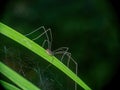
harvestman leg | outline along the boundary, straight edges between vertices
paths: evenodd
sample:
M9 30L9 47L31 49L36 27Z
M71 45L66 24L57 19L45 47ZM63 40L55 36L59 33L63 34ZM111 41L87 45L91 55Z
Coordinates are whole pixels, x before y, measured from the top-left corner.
M68 62L67 62L67 65L69 67L69 64L71 59L74 63L76 65L76 74L77 74L77 68L78 68L77 62L71 57L71 53L67 52L67 50L66 51L58 51L54 53L54 56L55 54L63 54L61 59L63 59L66 54L68 56ZM63 55L64 55L64 56ZM61 60L62 61L62 60Z
M42 28L44 31L43 33L32 39L34 41L41 37L45 34L46 36L46 40L43 41L42 46L42 48L43 46L44 48L46 41L48 45L47 52L49 49L49 54L52 55L51 47L52 45L52 33L50 28L46 30L44 27L45 26L42 26L38 28L32 32L25 35L26 36L30 35L36 32ZM49 37L47 31L48 33L49 32L50 36L50 40Z
M42 47L44 47L46 42L47 42L48 46L47 50L48 48L51 52L52 41L53 39L52 38L52 34L51 29L50 29L45 30L44 28L44 34L45 34L47 39L43 41L45 42L42 43ZM48 33L49 32L50 36L50 40L49 37L47 31Z
M20 72L24 75L22 76L26 76L23 70L23 65L21 65L22 63L21 64L22 60L20 59L19 65L20 67L19 72Z
M63 47L59 48L53 51L53 53L54 55L59 54L63 54L60 60L61 60L62 63L63 61L63 59L69 48L67 47ZM70 57L68 57L67 65L69 68Z
M34 40L36 40L41 37L45 34L46 36L46 40L43 41L42 46L43 47L44 47L46 42L48 44L48 48L51 52L52 39L52 33L50 28L46 30L44 26L42 26L38 28L37 29L30 33L26 34L26 36L30 35L36 32L41 29L45 30L44 31L44 32L35 38L31 39ZM45 70L50 66L52 65L49 64L46 68ZM50 36L50 40L49 37L47 31L48 33L49 32ZM50 54L52 55L52 51Z
M73 62L76 66L76 72L75 70L77 76L77 71L78 65L76 61L71 57L71 53L67 52L67 48L66 51L59 51L54 54L58 54L63 54L62 56L62 58L63 60L64 57L63 57L64 54L64 56L66 55L68 56L68 60L67 65L69 67L70 60L74 61ZM77 90L77 83L75 81L75 90Z
M36 32L41 29L45 29L44 26L42 26L29 33L24 36L28 36ZM31 40L35 40L41 37L43 33L41 34L35 38Z
M65 55L67 55L68 56L68 60L67 65L69 68L69 65L71 57L71 53L68 52L68 49L70 48L66 47L62 47L56 50L54 50L54 54L63 54L61 58L61 63ZM75 60L71 60L76 64L77 67L77 64Z
M61 63L63 59L65 55L65 54L68 50L70 48L66 47L63 47L59 48L53 51L54 56L56 54L60 54L58 53L62 54L59 52L63 52L61 53L63 54L61 58Z
M48 47L51 51L52 38L52 36L51 29L47 29L47 31L44 26L42 26L33 31L25 35L26 36L28 36L36 32L41 29L45 30L44 31L43 33L32 39L33 41L36 40L41 37L45 34L47 39L48 45ZM47 32L50 31L51 42L50 42ZM45 42L44 41L44 43L45 43Z
M19 55L18 57L19 61L18 60L19 68L18 72L23 74L24 77L25 75L25 73L23 69L22 59L20 58L21 56L19 52L18 56Z
M35 30L25 35L25 36L28 36L40 30L40 29L43 29L45 31L41 34L34 38L32 40L34 41L40 38L41 37L45 34L47 39L48 39L43 41L43 43L42 43L42 47L44 47L45 44L47 42L48 43L48 48L51 51L51 46L52 46L52 32L51 32L51 29L48 29L46 30L45 27L43 26L40 27ZM37 68L33 70L39 74L39 80L40 80L42 86L43 84L41 73L40 71L39 65L37 64ZM50 40L47 32L49 31L50 34ZM24 72L22 71L24 75ZM22 68L22 67L21 68ZM22 69L21 69L22 70Z
M37 67L35 71L36 71L37 74L38 72L39 79L42 87L43 85L42 74L39 67L39 63L37 63Z
M77 76L77 70L78 66L76 61L71 57L71 53L67 52L69 48L67 47L63 47L59 48L53 51L52 55L53 53L53 55L58 54L63 54L61 58L61 63L63 59L66 54L68 56L68 60L67 65L69 68L70 59L75 63L76 67L76 72L75 70ZM45 44L47 41L49 43L46 39L43 43L43 48ZM77 90L77 85L75 81L75 90ZM49 65L48 66L49 68Z
M38 39L41 37L45 34L47 39L48 39L43 41L43 43L42 43L42 47L44 47L44 46L46 42L48 43L48 48L51 50L51 45L52 45L52 32L51 32L51 29L48 29L46 30L44 26L42 26L38 28L33 31L25 35L25 36L28 36L38 31L38 30L43 29L44 31L43 33L32 39L34 41ZM48 31L50 32L50 39L49 38L47 33ZM40 69L38 73L40 73ZM51 42L50 42L50 39L51 39ZM35 70L37 72L37 70ZM40 78L41 78L41 75ZM38 66L38 65L37 65ZM38 67L37 67L38 68Z

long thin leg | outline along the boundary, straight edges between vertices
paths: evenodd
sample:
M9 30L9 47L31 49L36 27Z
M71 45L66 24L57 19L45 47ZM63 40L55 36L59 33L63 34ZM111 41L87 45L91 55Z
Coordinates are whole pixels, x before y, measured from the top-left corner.
M63 54L64 56L67 55L68 56L68 60L67 65L69 67L70 60L72 60L76 67L76 71L75 72L77 76L77 70L78 72L77 68L78 70L78 65L76 61L71 57L71 53L65 51L61 51L59 52L54 53L57 54ZM77 90L77 83L75 81L75 90Z
M70 61L71 59L76 66L76 71L75 71L77 75L77 70L78 66L77 62L71 57L71 53L65 51L62 51L54 53L54 55L59 54L63 54L64 56L67 55L70 60L68 60L68 64L67 62L68 68L69 66ZM64 57L63 56L63 58L64 58Z
M20 68L19 69L19 73L22 73L24 77L25 75L25 71L24 73L23 66L22 59L20 58L21 56L19 52L18 56L19 55L18 57L19 61L18 63Z
M39 27L33 31L25 35L25 36L29 36L30 35L43 28L44 30L45 28L46 27L42 26L40 27Z
M44 26L42 26L38 28L32 32L25 35L26 36L28 36L38 31L38 30L43 29L45 31L43 33L32 39L32 40L36 40L45 34L47 39L48 45L48 49L51 50L52 42L52 33L50 28L46 30ZM49 31L50 36L50 40L49 38L48 33Z
M42 47L44 47L46 42L49 43L49 41L48 40L44 40L42 44Z
M63 54L61 58L61 62L62 61L66 53L68 53L68 49L70 48L66 47L62 47L60 48L59 48L53 51L53 54L57 54L62 53ZM69 62L69 57L68 60ZM67 65L68 65L68 64L67 63Z
M65 51L58 51L53 53L55 54L53 55L57 55L61 54L62 56L60 60L61 60L62 63L63 59L67 52Z
M68 51L69 48L67 47L61 47L57 49L52 52L55 53L59 51Z
M78 65L76 61L71 57L71 60L75 63L76 67L76 76L78 73ZM77 83L75 81L75 90L77 90Z
M76 71L75 72L77 76L77 70L78 72L77 68L78 70L78 65L76 61L71 57L71 53L68 52L67 56L71 59L67 61L69 61L68 64L70 63L70 60L72 60L76 66ZM77 90L77 83L75 81L75 90Z
M53 54L58 54L62 52L62 54L63 54L61 58L61 63L65 55L69 48L67 47L61 47L53 51ZM69 60L69 59L68 58L68 60Z
M42 87L44 83L43 84L42 75L42 74L39 67L39 64L37 64L37 70L36 70L38 74L41 85Z
M50 27L48 30L50 35L50 39L48 35L48 34L44 28L44 30L48 43L48 49L51 50L52 42L53 38L52 37L52 33Z
M23 74L24 77L25 75L25 74L23 70L23 66L21 62L22 62L20 58L19 67L20 65L19 72Z
M71 57L71 53L70 53L66 51L57 51L59 52L55 52L54 55L61 54L63 54L61 58L61 63L62 61L65 56L65 54L68 58L67 65L69 68L69 65Z
M31 39L33 40L36 40L41 37L50 30L46 30L46 31L39 35L35 38Z
M68 68L69 66L70 60L74 61L73 62L76 66L76 71L75 71L77 75L77 70L78 66L77 62L71 57L71 53L65 51L62 51L54 53L54 55L59 54L64 54L64 56L67 55L69 60L68 61L67 66L68 64ZM64 57L63 56L63 58L64 58Z

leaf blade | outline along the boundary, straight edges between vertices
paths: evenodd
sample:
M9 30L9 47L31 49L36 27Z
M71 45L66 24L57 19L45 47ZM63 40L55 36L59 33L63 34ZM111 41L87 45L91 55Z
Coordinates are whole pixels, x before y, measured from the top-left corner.
M46 50L39 45L34 42L26 37L19 33L13 29L1 23L0 24L0 33L1 33L6 36L12 39L20 44L24 46L35 53L43 58L56 67L63 72L72 79L79 85L86 90L91 90L91 88L86 84L77 76L76 75L75 73L74 73L67 67L62 63L57 58L46 53Z

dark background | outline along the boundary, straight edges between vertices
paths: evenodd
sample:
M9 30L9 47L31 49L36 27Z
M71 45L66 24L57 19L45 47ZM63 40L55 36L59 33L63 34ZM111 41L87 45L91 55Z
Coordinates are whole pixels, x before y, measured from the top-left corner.
M119 4L117 0L106 1L96 0L42 0L8 0L1 0L0 3L1 10L0 11L0 21L5 24L13 28L19 32L23 34L29 33L30 32L34 30L38 27L43 25L47 28L51 28L53 35L53 42L52 49L54 50L58 48L59 47L65 46L70 48L70 52L72 53L72 57L76 60L79 66L78 71L78 76L84 81L94 90L114 90L115 88L119 88L119 84L118 82L120 79L119 68L120 70L119 61L119 50L120 35L119 37L120 31L119 32L120 21ZM20 46L16 44L11 40L7 40L4 36L1 36L1 40L4 40L4 44L2 41L0 48L2 52L5 45L7 47L9 51L9 56L8 54L9 59L13 59L14 58L18 59L15 55L16 52L22 53L23 57L27 53L29 58L31 58L31 56L29 56L29 51L22 49L17 51L17 49L22 46ZM12 68L13 63L6 61ZM2 60L5 57L4 53L1 53ZM35 58L37 59L36 55ZM24 60L24 58L21 59Z

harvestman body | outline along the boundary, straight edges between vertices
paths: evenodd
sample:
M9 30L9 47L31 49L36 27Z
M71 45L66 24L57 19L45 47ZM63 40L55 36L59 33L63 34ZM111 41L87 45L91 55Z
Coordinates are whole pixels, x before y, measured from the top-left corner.
M66 54L67 58L68 56L67 67L69 67L70 60L73 60L71 61L75 64L76 68L76 72L75 70L77 76L77 70L78 66L76 61L71 57L71 53L69 52L68 51L69 48L67 47L62 47L55 50L51 51L52 42L53 38L52 40L52 34L51 29L47 29L47 31L44 26L42 26L33 31L25 35L26 36L33 34L33 33L38 31L38 30L42 29L45 31L43 33L32 39L32 40L36 40L41 37L45 34L46 36L46 38L43 43L42 46L43 48L45 45L45 43L48 43L48 48L46 49L46 53L53 56L59 54L60 54L62 55L61 59L61 63ZM77 85L75 81L75 90L77 90ZM50 37L49 39L48 33L49 31Z

